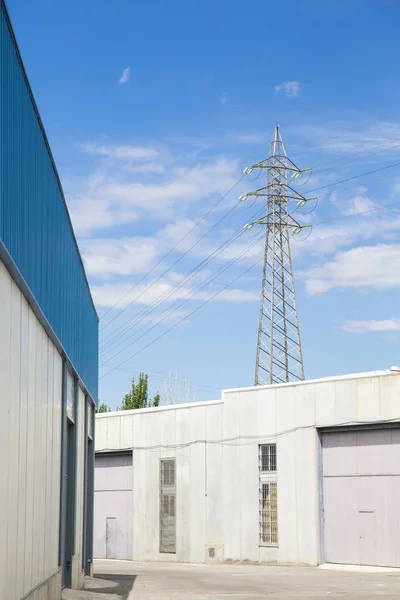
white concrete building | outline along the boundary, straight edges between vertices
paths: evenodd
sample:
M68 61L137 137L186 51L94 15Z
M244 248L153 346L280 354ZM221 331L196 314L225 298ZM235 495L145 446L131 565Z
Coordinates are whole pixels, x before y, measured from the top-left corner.
M96 415L95 518L94 556L149 561L183 561L187 562L246 561L280 564L313 565L327 562L400 567L400 372L386 371L296 383L223 391L221 400L199 403Z

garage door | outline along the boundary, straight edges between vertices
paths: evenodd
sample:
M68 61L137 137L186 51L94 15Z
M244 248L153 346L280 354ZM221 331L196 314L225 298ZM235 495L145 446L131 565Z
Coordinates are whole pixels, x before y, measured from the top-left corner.
M338 433L324 433L322 437L324 486L324 528L326 561L332 563L370 565L400 567L400 429L395 429L369 430Z
M133 514L132 493L132 454L96 455L95 460L94 522L94 558L132 559L132 518Z

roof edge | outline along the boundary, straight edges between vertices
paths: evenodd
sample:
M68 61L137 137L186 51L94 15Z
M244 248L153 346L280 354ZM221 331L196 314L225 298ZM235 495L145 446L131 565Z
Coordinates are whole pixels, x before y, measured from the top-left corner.
M359 379L369 377L375 377L400 375L400 371L385 369L387 370L382 370L334 376L330 376L322 378L318 378L307 380L284 383L263 385L264 386L252 386L239 388L225 389L222 390L222 394L234 393L255 390L259 390L283 388L294 387L325 382L331 382L343 380Z
M125 410L114 411L102 413L97 413L95 418L116 417L121 417L127 415L133 415L151 413L161 412L170 410L194 408L212 405L216 405L225 403L223 399L218 399L220 400L215 400L200 402L191 403L175 404L164 406L143 408L139 409Z

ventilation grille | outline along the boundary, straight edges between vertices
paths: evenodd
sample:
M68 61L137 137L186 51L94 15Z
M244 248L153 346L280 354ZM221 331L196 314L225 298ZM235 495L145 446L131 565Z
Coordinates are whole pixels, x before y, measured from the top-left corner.
M220 563L224 562L224 544L208 544L206 546L205 561L211 563Z

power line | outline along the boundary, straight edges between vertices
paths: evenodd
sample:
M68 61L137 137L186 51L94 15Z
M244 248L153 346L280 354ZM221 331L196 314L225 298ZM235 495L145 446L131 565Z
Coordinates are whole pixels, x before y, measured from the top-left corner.
M131 319L125 322L121 325L114 331L107 335L101 343L106 345L102 349L102 351L106 351L106 348L113 344L119 337L118 332L122 330L122 335L127 332L125 328L127 324L146 311L148 307L144 307L141 311ZM204 266L209 257L202 261L195 267L192 270L189 274L185 275L176 283L174 285L172 289L175 290L179 285L182 282L186 283L185 279L193 273L194 276L200 267ZM137 300L145 294L166 272L165 272L149 286L138 296L131 302L131 304ZM241 235L243 232L242 228L235 233L226 241L229 241L232 237ZM163 298L168 292L164 292L163 294L154 300L151 304L152 306L159 298ZM114 337L111 341L105 344L106 340L110 338L110 337ZM219 247L221 248L228 242L225 242Z
M400 201L396 201L398 202L388 204L384 204L374 208L363 211L358 212L347 215L345 215L322 221L310 226L314 227L332 222L366 214L383 210L387 208L392 208L392 207L400 205Z
M202 290L215 280L218 276L229 268L233 264L248 252L252 248L260 242L263 236L260 236L259 238L235 257L217 271L212 278L208 278L205 282L198 285L194 290L190 290L183 298L178 300L179 304L176 309L172 310L171 309L176 303L176 302L168 309L166 309L161 315L157 315L149 322L157 321L155 324L142 334L129 343L110 358L100 365L101 366L105 365L127 349L132 344L136 342L156 327L178 309L184 305ZM147 324L146 324L135 333L139 333ZM161 319L158 317L164 314L165 316ZM165 314L168 310L171 311L167 314Z
M100 379L107 376L117 368L126 363L130 360L149 347L168 333L174 329L181 323L189 317L195 314L199 310L210 302L227 289L256 266L256 265L261 263L263 259L261 258L254 264L249 267L220 290L214 294L191 312L187 315L181 319L164 332L150 342L145 346L132 355L127 359L123 361L116 367L115 367L100 377Z
M101 318L101 319L113 309L145 279L149 275L179 246L181 242L185 240L196 227L214 210L243 179L244 174L205 214L195 224L176 245L167 252L142 278L111 307L106 312ZM114 316L111 320L106 323L102 329L106 328L111 323L123 313L127 308L126 306L119 314ZM181 256L179 260L177 261L159 277L164 275L192 249L191 248ZM220 219L214 227L218 224L232 212L237 205L236 205L226 213L222 219ZM207 234L211 231L210 229Z
M211 262L237 240L244 232L243 226L231 235L231 236L187 274L185 275L169 289L155 299L149 306L144 308L131 319L127 321L116 330L117 335L102 348L102 352L107 353L110 347L114 345L120 337L125 337L129 331L142 321L158 307L162 303L168 300L178 290L188 283L199 271L203 267ZM252 217L256 217L261 211L257 211ZM130 323L128 330L125 326Z
M389 151L394 149L400 147L400 143L390 146L389 147L386 142L385 144L378 145L369 149L352 154L348 155L348 157L356 157L352 160L347 160L344 162L339 163L320 170L319 169L324 166L324 164L315 166L312 170L318 169L318 174L343 166L346 166L349 162L353 162L358 157L363 154L367 157L374 156L383 152ZM375 152L370 152L376 148L383 148ZM397 140L392 140L391 144L392 143L399 141ZM324 163L329 165L329 163Z
M395 167L400 165L400 160L398 162L373 170L354 176L340 180L336 182L317 187L310 190L307 190L306 194L330 187L356 179L362 177Z

